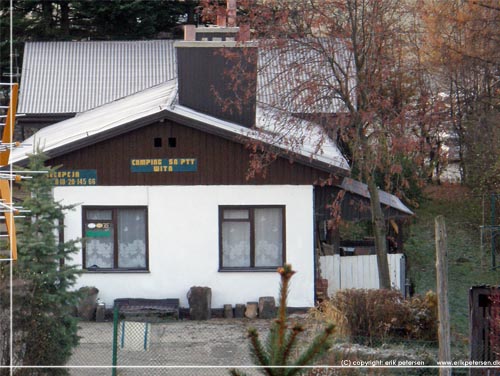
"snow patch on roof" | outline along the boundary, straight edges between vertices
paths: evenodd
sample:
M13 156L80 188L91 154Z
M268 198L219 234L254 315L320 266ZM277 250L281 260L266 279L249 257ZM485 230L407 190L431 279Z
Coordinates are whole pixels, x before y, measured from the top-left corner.
M45 152L49 152L53 150L101 133L117 128L134 121L163 111L175 95L177 86L174 79L167 82L115 101L81 113L73 118L43 128L24 141L19 148L14 149L11 154L10 163L16 163L27 158L27 153L33 153L38 147Z

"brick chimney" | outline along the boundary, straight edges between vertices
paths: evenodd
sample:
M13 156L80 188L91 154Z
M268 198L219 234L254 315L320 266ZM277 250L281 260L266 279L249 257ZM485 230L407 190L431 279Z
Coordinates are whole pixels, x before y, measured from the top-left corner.
M227 0L226 9L222 8L223 7L218 8L217 12L217 26L222 27L236 27L236 17L237 11L236 0Z
M185 25L185 41L176 43L179 104L218 118L251 128L255 124L256 104L257 58L257 48L248 42L250 33L249 28L244 26L240 28L235 26L236 18L236 0L227 0L227 25L225 16L217 19L219 23L229 26L203 27L196 28L192 25Z
M210 27L196 27L193 25L184 25L184 41L190 41L246 41L250 40L250 29L248 25L241 25L239 28L236 23L237 7L236 0L227 0L226 10L222 7L217 9L217 25Z
M236 0L227 0L227 26L230 27L235 27L236 25L236 15L237 13Z

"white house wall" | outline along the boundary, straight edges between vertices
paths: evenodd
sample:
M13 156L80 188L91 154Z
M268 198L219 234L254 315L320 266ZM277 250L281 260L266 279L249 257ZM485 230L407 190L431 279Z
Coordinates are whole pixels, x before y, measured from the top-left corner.
M180 298L181 306L188 307L186 295L191 286L209 286L212 290L212 308L222 308L224 304L234 304L255 301L262 296L278 296L279 278L276 272L218 272L219 260L219 205L286 205L286 259L298 273L293 277L288 302L290 307L308 307L314 305L313 216L313 186L296 185L246 186L121 186L67 187L54 187L54 198L64 204L76 204L75 210L67 213L65 220L65 240L82 238L82 206L148 206L149 254L149 273L84 272L79 278L76 287L93 286L98 287L100 299L110 306L115 298ZM75 263L81 265L82 256L81 251L73 258Z

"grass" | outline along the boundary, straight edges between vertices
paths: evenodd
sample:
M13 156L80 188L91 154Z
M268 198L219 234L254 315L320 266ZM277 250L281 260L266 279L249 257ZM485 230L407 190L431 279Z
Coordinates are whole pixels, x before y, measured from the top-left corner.
M483 203L481 197L475 196L461 186L438 186L431 189L426 194L427 198L415 212L416 216L412 219L408 229L405 245L405 253L407 257L408 275L415 287L415 292L423 295L430 290L436 291L435 252L435 244L434 225L436 216L443 215L446 223L448 251L448 277L450 310L452 333L452 356L454 360L468 359L469 312L468 301L470 288L475 285L500 285L500 268L492 271L490 249L486 246L484 252L481 248L480 227L483 223ZM338 365L345 359L353 359L357 360L412 359L422 360L428 365L435 364L438 349L436 342L412 340L392 340L384 338L372 348L351 343L346 344L341 332L333 349L325 360L325 364ZM437 375L439 371L435 369L418 367L401 369L368 369L340 369L330 370L320 369L312 372L307 376L377 374L390 375L406 374L419 375ZM333 321L339 323L338 328L343 329L343 317L339 312L322 309L320 318L327 316ZM490 221L489 202L485 202L485 222ZM454 369L453 374L466 374L466 369ZM313 313L309 316L313 320L318 319ZM497 216L500 218L500 209Z
M490 249L485 247L484 253L481 249L480 234L480 226L483 222L483 205L481 197L475 196L463 188L451 186L434 187L428 193L428 198L416 211L416 216L410 225L409 236L405 244L409 277L414 284L416 293L423 294L429 290L436 290L434 219L437 215L445 216L448 245L448 271L449 299L452 333L457 340L466 340L469 328L468 317L468 294L471 286L488 284L493 285L500 285L500 269L492 270ZM485 210L487 221L490 217L490 212ZM490 205L486 205L488 211Z

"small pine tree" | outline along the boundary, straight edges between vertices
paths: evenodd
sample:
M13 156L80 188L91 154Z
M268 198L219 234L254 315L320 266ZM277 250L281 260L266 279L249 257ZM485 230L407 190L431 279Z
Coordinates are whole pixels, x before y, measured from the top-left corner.
M37 174L31 179L25 180L22 184L27 196L23 203L23 208L29 210L24 220L18 222L18 261L13 265L14 278L13 298L14 365L37 366L64 365L71 355L73 348L78 344L77 327L77 320L71 313L78 300L78 293L70 290L74 284L79 272L76 267L67 263L71 255L77 251L75 242L59 242L58 233L63 230L63 212L73 208L56 203L52 194L53 181L45 174ZM67 369L19 369L15 375L68 375ZM36 171L52 171L44 166L45 157L38 153L30 157L29 169Z
M270 376L292 376L302 374L306 369L299 367L310 365L327 351L331 346L331 339L334 332L334 327L332 324L327 326L323 331L314 338L307 348L302 351L302 353L294 357L298 342L298 335L304 331L303 325L296 323L289 327L287 320L287 298L289 289L290 279L296 273L292 269L291 265L286 264L278 269L281 279L278 314L270 329L265 346L261 341L255 328L248 329L248 337L250 340L250 350L254 363L259 366L273 366L277 368L258 368L262 374ZM234 376L244 376L245 374L238 370L233 369L229 372Z

